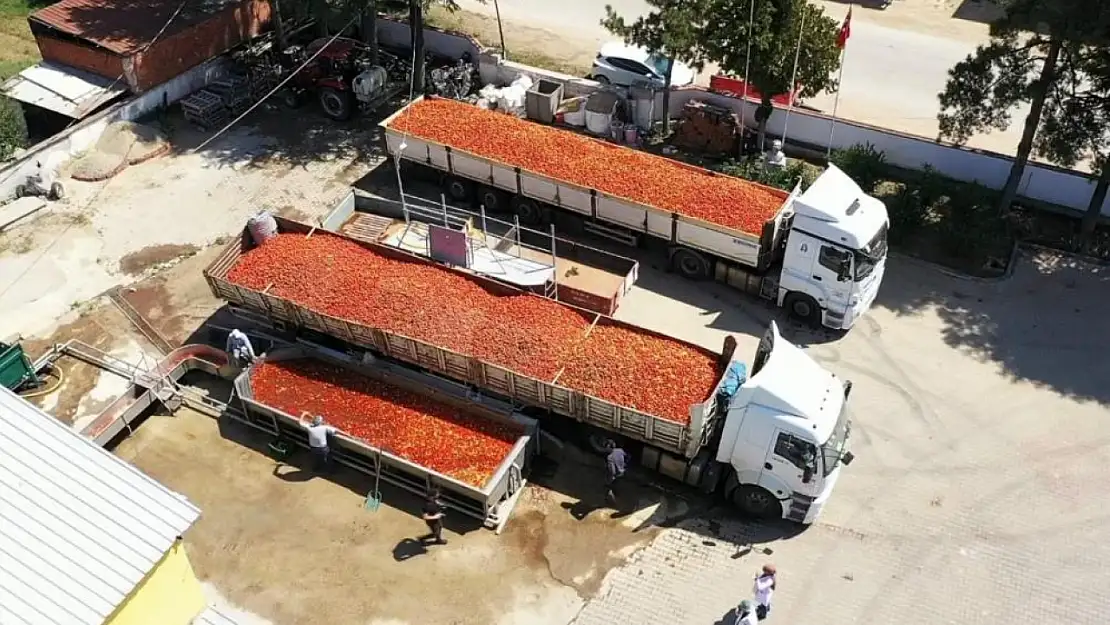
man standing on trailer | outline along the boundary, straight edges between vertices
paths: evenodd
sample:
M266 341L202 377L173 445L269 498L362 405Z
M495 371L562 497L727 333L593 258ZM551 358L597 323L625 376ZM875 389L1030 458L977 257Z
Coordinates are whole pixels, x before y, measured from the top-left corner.
M238 329L233 329L230 333L226 343L225 350L233 364L239 369L243 369L247 367L255 360L256 356L252 345L247 335Z
M628 455L623 449L617 446L616 442L612 440L608 440L606 446L609 450L606 460L607 485L606 496L606 502L615 507L618 505L616 492L618 484L623 480L627 467Z
M329 436L335 435L338 431L335 427L325 424L323 417L319 415L313 416L309 422L310 413L304 412L299 421L307 430L309 444L313 457L313 471L320 472L330 469L330 457Z

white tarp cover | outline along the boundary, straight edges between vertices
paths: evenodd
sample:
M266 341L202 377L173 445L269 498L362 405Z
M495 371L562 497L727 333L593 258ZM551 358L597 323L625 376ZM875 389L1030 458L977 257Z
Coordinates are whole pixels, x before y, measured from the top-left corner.
M127 86L125 81L109 79L58 63L43 61L22 71L5 82L0 88L5 96L76 119L85 117L102 105L123 94Z

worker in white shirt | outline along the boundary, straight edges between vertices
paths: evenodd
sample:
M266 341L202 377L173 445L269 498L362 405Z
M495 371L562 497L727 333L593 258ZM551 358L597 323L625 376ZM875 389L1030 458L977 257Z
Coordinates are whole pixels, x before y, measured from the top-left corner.
M752 606L752 601L744 600L739 603L737 610L737 617L733 624L737 625L757 625L757 618Z
M230 359L237 368L241 369L250 365L256 357L253 347L248 337L240 329L233 329L230 333L226 343L225 350L228 354Z
M318 473L330 468L330 457L329 436L334 436L338 431L335 427L325 424L322 416L316 415L309 420L310 414L305 411L299 420L301 424L307 430L309 446L313 456L313 469Z
M756 615L760 621L766 619L770 611L772 597L776 588L776 567L772 564L768 563L763 566L760 574L755 577L754 589L754 593L756 604Z

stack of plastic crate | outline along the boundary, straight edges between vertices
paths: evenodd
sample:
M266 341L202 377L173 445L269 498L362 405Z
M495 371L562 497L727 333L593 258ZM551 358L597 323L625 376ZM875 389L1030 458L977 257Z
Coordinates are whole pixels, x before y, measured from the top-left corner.
M238 74L233 74L212 82L207 90L219 96L225 106L235 115L241 114L253 103L250 86L250 82L246 75Z
M186 120L204 128L209 129L221 126L229 121L231 112L218 94L205 89L197 92L182 101L182 107Z

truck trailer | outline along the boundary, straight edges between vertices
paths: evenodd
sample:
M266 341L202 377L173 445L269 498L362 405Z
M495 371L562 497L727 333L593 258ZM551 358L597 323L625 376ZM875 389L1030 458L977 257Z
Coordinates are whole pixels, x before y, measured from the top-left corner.
M671 341L704 353L716 370L715 382L682 421L612 402L565 381L562 372L544 380L431 342L332 315L321 306L285 297L279 284L256 289L231 281L227 275L257 247L247 228L204 272L215 296L229 302L233 313L291 335L336 341L356 362L369 357L388 360L470 387L473 401L507 401L524 407L541 420L562 417L587 437L619 438L638 454L643 465L708 493L719 492L748 514L766 518L783 518L802 523L812 523L826 503L842 469L852 458L847 449L850 421L846 406L851 387L781 337L773 322L760 342L748 376L746 365L736 358L736 339L728 338L719 354L660 334L517 289L491 279L446 267L401 250L328 232L277 217L278 233L310 237L333 237L359 246L368 254L398 262L422 264L455 280L475 282L492 293L510 297L538 298L556 313L558 307L576 310L591 321L579 344L584 344L595 326L610 325L648 337ZM304 285L321 279L318 272L302 266L281 268L283 279ZM358 276L359 280L374 281L375 275Z
M551 219L552 210L580 221L585 231L636 246L645 237L666 243L671 270L693 280L714 279L786 308L792 315L811 324L847 330L868 310L879 290L885 267L889 221L885 204L864 192L846 173L832 165L805 191L798 185L789 193L630 148L450 100L421 96L381 122L387 151L400 169L401 162L429 169L439 177L446 194L457 202L477 201L489 211L513 210L526 225L538 225ZM749 193L774 206L751 209L758 224L742 228L727 216L748 210L740 199L733 201L726 214L699 215L683 206L665 205L650 193L628 198L639 189L647 189L661 175L713 197L739 197ZM556 164L568 154L575 154L582 166L603 156L622 176L623 192L605 188L581 174L581 168ZM542 132L526 158L510 144L530 141L534 132Z

